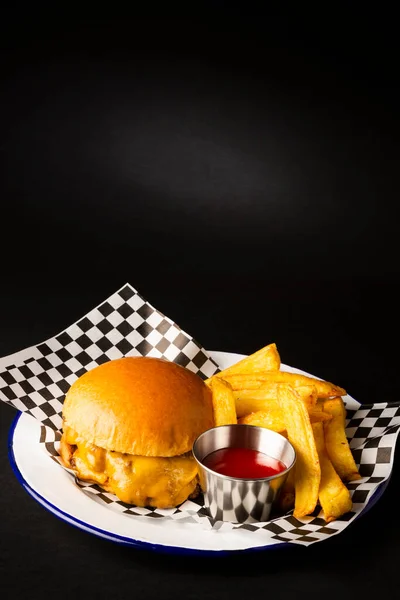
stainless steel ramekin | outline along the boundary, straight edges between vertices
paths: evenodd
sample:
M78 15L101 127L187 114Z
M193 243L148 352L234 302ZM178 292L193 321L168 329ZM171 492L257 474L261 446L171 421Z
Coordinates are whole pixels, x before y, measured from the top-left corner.
M283 436L273 431L257 426L235 424L215 427L204 432L195 441L193 445L193 455L198 464L200 481L204 493L205 505L211 517L217 521L228 521L236 523L248 523L268 520L272 510L276 505L281 488L296 460L296 453L291 443ZM280 461L285 465L286 469L280 473L266 478L254 479L236 478L220 474L205 466L203 462L206 457L214 451L229 447L248 448L262 452Z

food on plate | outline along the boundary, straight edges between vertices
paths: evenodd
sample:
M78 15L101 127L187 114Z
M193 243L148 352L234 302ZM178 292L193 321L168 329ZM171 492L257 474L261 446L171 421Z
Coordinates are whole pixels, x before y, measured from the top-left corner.
M223 379L215 378L210 381L208 385L211 389L212 395L212 400L214 416L214 425L217 426L233 424L237 424L237 419L235 401L231 385Z
M247 357L246 357L229 367L218 373L218 377L225 379L229 376L233 375L237 373L243 374L248 373L253 373L254 371L279 370L281 363L279 354L275 342L266 346Z
M285 436L287 435L284 415L282 409L278 406L272 406L272 407L263 411L258 411L250 413L238 419L238 424L245 424L263 427L280 433ZM310 422L313 423L320 422L322 423L332 419L331 415L322 411L313 411L312 408L309 412Z
M294 516L299 519L312 513L317 505L321 474L320 464L309 414L307 409L295 389L288 385L280 385L278 392L278 398L284 417L288 438L296 450L295 491Z
M313 384L301 385L296 386L296 390L301 400L305 405L309 412L313 412L318 400L318 393L317 386Z
M351 510L352 500L345 483L360 478L346 435L345 425L346 409L343 397L347 392L335 384L309 376L281 370L280 356L276 344L269 345L204 381L192 372L172 362L151 357L134 357L111 360L86 373L73 383L66 396L63 407L63 433L60 444L60 453L65 465L73 470L80 479L96 483L128 504L166 508L177 506L201 491L197 465L192 453L193 442L201 433L215 426L243 424L267 428L279 433L291 442L297 454L296 465L290 472L280 493L279 504L282 513L292 509L294 516L299 519L312 515L317 507L321 507L328 523Z
M273 407L279 409L278 396L278 383L268 383L263 385L259 388L254 390L237 390L233 392L236 402L236 410L238 417L242 417L250 413L265 410L269 410ZM303 386L297 386L296 390L310 411L316 405L317 401L317 390L315 386L311 385Z
M351 509L351 495L344 483L361 478L346 437L345 424L346 408L342 397L346 395L346 391L335 384L309 376L281 370L280 357L279 367L273 368L270 363L262 368L258 358L269 353L279 355L276 345L270 344L232 367L216 374L208 380L209 386L221 379L229 383L233 391L238 423L262 427L275 431L288 438L297 452L297 462L282 488L279 503L283 513L294 507L294 516L300 519L309 516L319 505L323 510L328 522L338 518Z
M250 413L238 419L238 423L262 427L269 429L282 434L286 435L286 426L282 411L279 406L275 408L275 406L270 409Z
M238 424L245 424L263 427L278 432L285 436L286 436L286 426L283 412L279 406L272 404L272 406L263 410L248 413L237 419ZM319 422L323 423L332 419L332 415L329 414L322 411L314 411L312 408L309 412L310 422L313 423Z
M290 470L281 490L278 501L278 510L283 514L287 513L287 512L292 510L294 506L295 496L295 474L296 464L291 470Z
M322 423L314 423L312 427L317 450L320 462L321 476L319 491L319 502L324 512L325 521L328 523L336 519L351 510L352 504L350 493L336 471L327 453L326 448L324 432L324 427Z
M273 409L279 410L280 408L277 399L277 389L276 391L276 395L269 400L262 398L254 398L251 393L250 395L244 394L243 395L234 393L237 417L240 418L244 417L252 413L258 412L269 411Z
M256 390L261 389L264 385L266 383L264 379L264 374L267 372L261 371L256 371L253 373L237 373L230 375L224 377L225 380L229 381L234 391L252 390ZM271 382L269 385L271 394L274 392L274 382ZM211 379L216 378L222 378L218 372L217 374L213 375ZM265 393L268 394L268 386L265 386Z
M210 389L199 376L174 363L151 357L129 357L109 361L85 373L73 383L66 395L63 407L63 433L60 445L60 454L66 465L72 469L80 479L96 483L128 504L164 508L176 506L199 493L199 484L197 466L191 452L193 442L198 435L214 426L213 403Z
M329 457L336 471L342 480L347 481L353 481L361 478L356 465L346 435L345 426L346 410L341 396L324 401L323 406L324 411L331 415L332 419L324 424L324 431L326 443L326 449Z
M329 414L323 411L321 411L317 410L317 411L312 410L309 412L310 418L310 422L313 423L311 424L320 422L323 423L329 421L332 419L332 415Z
M327 398L335 396L343 396L347 394L344 389L329 382L320 380L312 377L295 373L277 370L278 371L268 371L255 371L251 373L236 373L232 375L228 375L224 377L231 385L234 390L243 390L260 389L263 384L277 384L284 383L289 384L293 387L306 386L314 386L317 391L318 398ZM220 372L212 377L220 377Z

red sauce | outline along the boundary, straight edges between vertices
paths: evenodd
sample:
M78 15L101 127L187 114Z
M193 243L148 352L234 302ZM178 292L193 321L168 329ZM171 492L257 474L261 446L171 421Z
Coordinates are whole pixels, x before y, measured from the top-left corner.
M210 469L224 475L237 478L256 479L269 477L278 474L286 469L285 465L281 462L259 451L246 448L233 448L227 448L219 449L207 455L203 461L204 465Z

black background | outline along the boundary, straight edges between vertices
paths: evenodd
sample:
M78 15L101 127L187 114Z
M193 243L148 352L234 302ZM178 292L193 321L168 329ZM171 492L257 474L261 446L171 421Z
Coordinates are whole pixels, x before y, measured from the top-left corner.
M118 18L111 14L86 17L82 12L51 13L44 11L5 14L1 24L1 236L0 355L6 355L55 335L127 282L209 349L249 353L275 340L284 362L340 384L361 403L398 400L398 279L396 202L399 196L398 48L393 14L324 3L323 11L268 11L263 17L256 4L206 2L192 8L193 16L177 14ZM123 548L85 534L60 521L36 504L17 483L7 460L7 432L16 412L0 405L1 430L1 587L10 598L47 593L64 599L78 593L108 597L226 597L272 593L285 598L306 590L309 596L371 597L396 581L400 538L399 523L387 516L397 512L400 468L395 464L390 486L373 510L334 539L310 547L222 559L185 558Z

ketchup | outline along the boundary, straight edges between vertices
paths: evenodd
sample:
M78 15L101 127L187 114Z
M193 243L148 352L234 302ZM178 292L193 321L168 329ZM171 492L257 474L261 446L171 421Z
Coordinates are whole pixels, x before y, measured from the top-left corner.
M245 448L238 448L230 447L217 450L207 455L203 461L204 465L210 469L220 474L236 478L255 479L270 477L283 471L287 468L282 462L256 450Z

